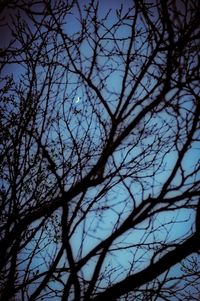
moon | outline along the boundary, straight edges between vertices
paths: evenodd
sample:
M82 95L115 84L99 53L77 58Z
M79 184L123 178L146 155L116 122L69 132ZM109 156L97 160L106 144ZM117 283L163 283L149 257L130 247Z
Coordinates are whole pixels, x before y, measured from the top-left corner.
M80 102L80 98L79 95L75 101L75 103L79 103Z

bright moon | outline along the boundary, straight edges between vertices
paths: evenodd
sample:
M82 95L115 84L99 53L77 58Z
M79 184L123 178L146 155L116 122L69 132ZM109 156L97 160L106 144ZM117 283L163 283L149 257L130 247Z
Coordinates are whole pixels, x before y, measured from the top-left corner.
M79 103L80 101L80 97L78 96L75 102L75 103Z

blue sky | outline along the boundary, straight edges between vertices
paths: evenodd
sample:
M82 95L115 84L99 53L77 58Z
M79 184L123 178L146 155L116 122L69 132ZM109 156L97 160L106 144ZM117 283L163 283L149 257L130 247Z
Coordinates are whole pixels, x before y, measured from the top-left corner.
M102 150L106 144L112 124L109 114L98 95L98 91L106 101L112 113L116 112L117 117L124 108L120 124L113 138L115 142L123 131L159 94L162 87L159 83L160 78L165 76L162 66L166 60L166 55L159 51L143 77L138 81L145 65L145 60L155 49L154 40L150 43L144 20L138 16L134 41L131 51L132 59L124 88L124 95L119 106L120 95L123 89L123 79L132 27L134 9L129 12L129 16L122 26L117 23L116 9L120 9L120 1L100 1L98 14L98 18L104 18L106 10L110 9L109 15L100 27L98 33L101 37L97 54L97 62L89 77L98 90L93 90L77 73L73 64L87 77L90 71L95 42L94 28L91 15L87 19L88 25L84 40L77 46L69 43L70 55L63 51L61 35L55 41L53 35L46 41L50 43L42 58L54 62L54 50L52 45L56 45L60 51L60 57L55 56L59 65L52 72L47 67L39 64L36 69L37 75L36 91L40 92L40 112L49 104L49 118L44 123L45 133L41 135L42 143L48 142L48 151L56 162L58 176L64 176L63 185L66 191L84 177L98 161ZM165 101L170 103L168 107L164 107L165 102L144 116L137 125L115 150L109 158L103 175L108 179L101 185L88 189L83 199L81 194L75 197L69 204L69 223L71 223L71 232L70 241L75 259L79 260L91 251L96 245L115 231L136 207L150 197L155 200L160 194L164 183L170 176L179 156L192 125L193 116L196 105L194 95L187 96L188 90L178 91L175 83L165 97ZM167 201L156 207L157 212L151 215L115 240L101 269L108 275L99 281L101 286L109 285L109 281L118 282L130 273L139 271L148 265L155 251L161 243L168 244L176 242L193 232L195 215L194 211L195 197L188 208L183 202L177 202L177 207L170 207L168 200L183 193L199 180L199 131L183 159L180 167L174 177L169 190L163 196ZM58 253L61 247L60 238L61 233L57 230L61 222L61 210L57 211L47 225L47 229L42 228L22 253L23 261L20 265L21 274L29 264L33 269L32 273L42 272L49 268L49 263ZM84 18L87 14L81 1L79 7L75 6L62 28L65 35L73 39L80 38L80 17ZM3 70L2 75L7 72L18 83L25 84L28 77L26 73L27 64L11 64ZM80 272L85 279L90 280L99 255L90 259ZM56 182L52 174L46 175L45 169L42 181L51 186ZM49 86L42 87L47 75L51 77L52 73L60 81L51 82ZM1 30L4 34L1 47L9 42L9 32ZM67 268L66 253L63 254L58 266ZM124 1L123 14L131 7L133 1ZM42 114L38 113L38 132L42 127ZM115 171L120 166L120 171L109 181L109 176ZM30 256L35 248L38 250L30 263ZM81 222L81 218L88 209L87 218ZM28 23L33 33L37 30L32 24ZM26 99L29 90L24 89L23 95ZM30 51L36 56L34 43ZM158 19L156 10L151 20ZM67 174L67 165L73 169ZM76 208L79 208L77 215L73 215ZM159 208L166 208L164 212L159 212ZM109 191L103 191L106 184ZM66 281L66 273L61 280ZM198 88L195 87L195 93L199 93ZM61 281L57 288L62 288ZM114 45L113 37L117 38ZM30 227L36 227L34 222ZM134 93L130 94L134 86ZM29 286L31 292L33 287ZM73 146L77 144L77 149ZM197 168L196 173L192 173Z

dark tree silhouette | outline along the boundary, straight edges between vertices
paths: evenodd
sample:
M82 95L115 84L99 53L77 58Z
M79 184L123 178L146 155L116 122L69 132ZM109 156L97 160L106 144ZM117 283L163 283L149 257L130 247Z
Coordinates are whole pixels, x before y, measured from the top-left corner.
M77 300L190 300L199 298L199 267L200 233L199 224L200 170L199 151L200 147L199 40L200 35L199 16L200 2L195 0L155 1L144 0L124 1L80 1L76 0L28 1L1 1L0 31L3 36L0 52L1 74L1 104L0 123L1 149L0 158L1 163L0 286L0 300Z

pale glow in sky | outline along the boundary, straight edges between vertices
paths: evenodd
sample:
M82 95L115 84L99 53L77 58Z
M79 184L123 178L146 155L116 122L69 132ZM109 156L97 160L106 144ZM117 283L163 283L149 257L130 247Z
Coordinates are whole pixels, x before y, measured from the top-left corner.
M79 96L75 99L75 103L79 103L80 101L80 97Z

